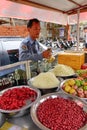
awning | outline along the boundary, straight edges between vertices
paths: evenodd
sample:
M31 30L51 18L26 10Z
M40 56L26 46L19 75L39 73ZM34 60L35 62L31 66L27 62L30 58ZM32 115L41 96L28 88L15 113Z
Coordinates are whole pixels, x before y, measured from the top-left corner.
M71 15L67 18L69 18L69 24L76 24L77 22L77 14L73 14L75 15ZM87 22L87 12L84 12L80 13L79 21L82 22Z
M24 19L26 20L32 18L37 18L42 21L55 23L62 24L66 25L67 23L67 14L63 14L62 12L58 12L49 10L46 10L30 6L17 3L11 2L12 1L2 0L4 1L0 1L0 17L8 17L13 18Z
M75 23L75 22L77 19L77 10L80 9L80 22L84 20L87 21L87 0L42 0L44 1L40 0L2 0L4 1L0 1L0 17L8 17L13 18L24 19L26 20L32 18L37 18L42 21L46 22L50 22L60 24L66 25L67 23L70 24ZM86 13L83 13L84 12Z

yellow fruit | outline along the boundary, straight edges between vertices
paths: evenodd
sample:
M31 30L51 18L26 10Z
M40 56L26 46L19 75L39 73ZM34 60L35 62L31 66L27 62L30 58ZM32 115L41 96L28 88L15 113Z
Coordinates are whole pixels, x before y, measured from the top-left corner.
M53 57L52 55L48 60L47 58L47 62L50 63L54 61L55 59L54 55Z
M73 88L71 88L69 92L71 94L77 93L76 92L74 88Z
M70 79L68 82L69 85L71 86L75 85L75 80L74 79Z
M68 92L72 89L71 88L68 84L67 87L66 85L64 89L67 93Z
M68 82L65 82L64 85L65 86L69 85Z

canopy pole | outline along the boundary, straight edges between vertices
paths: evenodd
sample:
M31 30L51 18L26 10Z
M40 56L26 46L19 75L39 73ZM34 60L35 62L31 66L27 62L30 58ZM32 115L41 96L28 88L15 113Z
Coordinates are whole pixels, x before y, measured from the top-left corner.
M80 9L78 9L77 12L77 52L79 49L79 21L80 13Z

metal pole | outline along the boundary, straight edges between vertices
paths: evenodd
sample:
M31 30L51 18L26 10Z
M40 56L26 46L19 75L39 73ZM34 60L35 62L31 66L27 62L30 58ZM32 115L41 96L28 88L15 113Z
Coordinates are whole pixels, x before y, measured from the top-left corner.
M79 19L80 13L80 9L78 9L77 12L77 50L79 50Z

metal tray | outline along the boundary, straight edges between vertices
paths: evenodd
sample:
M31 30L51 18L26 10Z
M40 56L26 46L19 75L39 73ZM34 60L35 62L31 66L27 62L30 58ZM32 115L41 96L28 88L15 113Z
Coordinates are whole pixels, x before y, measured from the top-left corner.
M64 94L61 92L55 92L57 93L53 93L47 94L39 98L36 102L36 103L33 104L30 111L31 117L34 123L42 130L50 130L50 129L46 127L39 121L37 117L37 112L36 114L38 106L46 100L50 98L62 97L63 98L72 100L78 104L79 106L79 104L83 106L83 110L87 112L87 104L77 97L72 97L74 96ZM79 130L87 130L87 125L84 126L84 127Z

